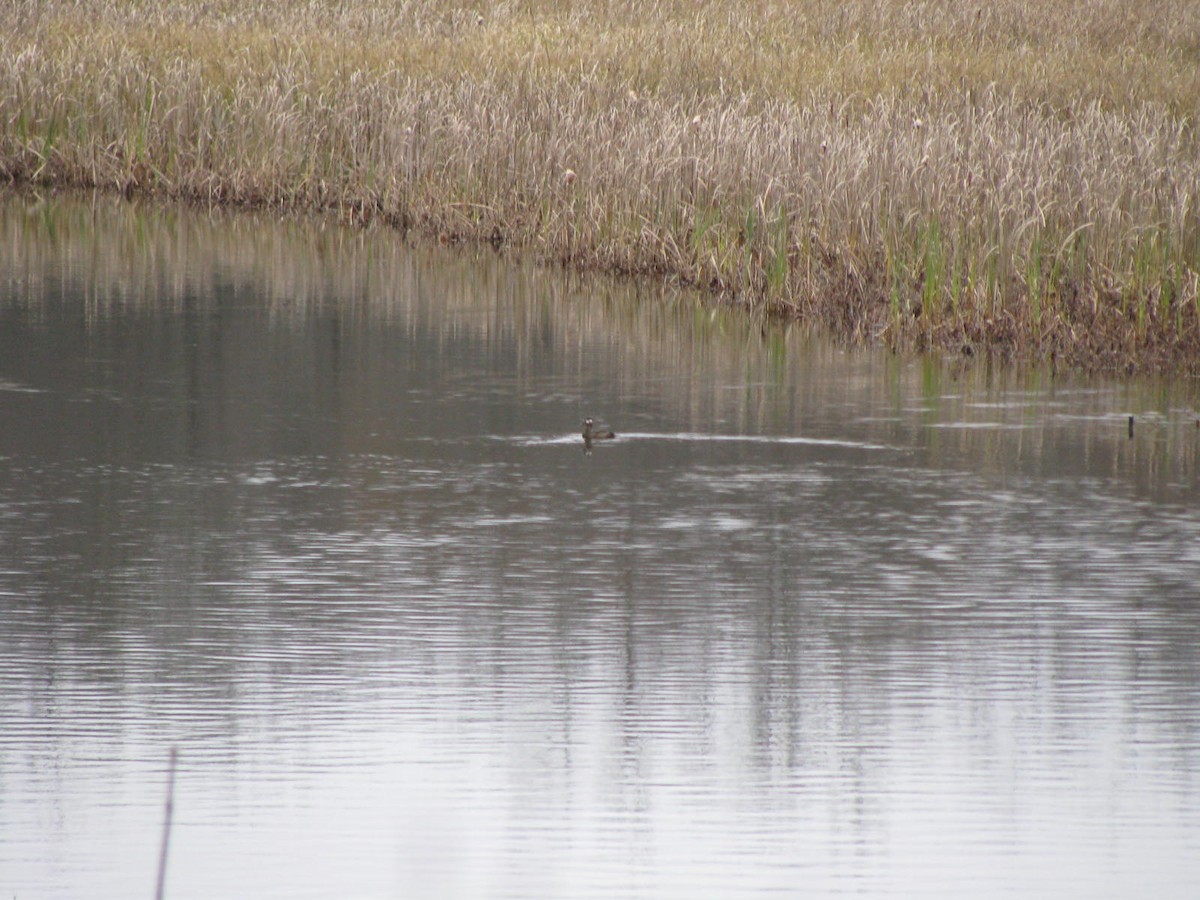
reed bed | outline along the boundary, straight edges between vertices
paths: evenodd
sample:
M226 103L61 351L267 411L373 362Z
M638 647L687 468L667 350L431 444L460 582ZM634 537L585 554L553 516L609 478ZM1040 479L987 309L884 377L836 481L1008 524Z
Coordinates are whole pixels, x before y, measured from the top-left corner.
M811 0L807 2L534 0L454 6L432 0L310 0L272 3L117 0L16 0L0 9L0 174L12 181L95 186L226 203L336 209L358 220L380 219L452 239L504 242L578 266L670 276L742 302L823 324L855 340L1042 357L1086 367L1200 373L1200 142L1200 5L1183 0L1130 4L1113 0L998 0L992 3Z

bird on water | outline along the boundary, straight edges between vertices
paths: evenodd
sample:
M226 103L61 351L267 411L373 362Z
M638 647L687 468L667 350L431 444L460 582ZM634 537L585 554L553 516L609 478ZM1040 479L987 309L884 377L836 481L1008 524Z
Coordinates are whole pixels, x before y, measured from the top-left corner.
M612 431L604 428L597 428L593 419L589 417L583 420L583 425L582 436L585 442L590 444L592 441L614 439L616 434Z

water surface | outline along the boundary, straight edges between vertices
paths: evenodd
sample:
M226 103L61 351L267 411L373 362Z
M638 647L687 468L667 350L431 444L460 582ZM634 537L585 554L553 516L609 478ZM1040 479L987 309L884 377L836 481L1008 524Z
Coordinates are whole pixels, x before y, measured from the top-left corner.
M153 895L170 747L180 748L166 894L170 897L440 897L889 896L1196 897L1200 889L1200 551L1197 391L1190 383L1096 380L849 350L647 285L582 280L491 254L409 246L393 232L96 200L6 196L0 215L0 895L24 899ZM612 424L619 436L586 452L577 427L587 414Z

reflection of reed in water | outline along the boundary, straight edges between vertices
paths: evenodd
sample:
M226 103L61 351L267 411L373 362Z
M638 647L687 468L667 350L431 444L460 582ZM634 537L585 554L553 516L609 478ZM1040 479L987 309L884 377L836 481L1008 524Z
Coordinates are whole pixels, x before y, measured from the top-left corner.
M737 309L714 307L683 289L548 270L483 250L407 244L391 228L345 228L322 218L284 220L262 212L203 211L182 205L129 202L109 196L41 199L29 193L0 199L0 240L8 251L12 283L22 287L0 309L34 319L51 314L48 304L82 301L83 327L95 328L109 316L155 307L187 311L193 321L233 329L222 314L230 305L265 304L272 320L299 328L316 317L335 319L344 333L359 326L398 328L456 364L468 346L475 358L494 359L498 377L527 378L537 370L594 375L615 390L651 385L661 416L680 432L789 436L914 447L931 466L975 457L985 474L1012 472L1031 465L1069 470L1068 460L1085 458L1149 484L1192 483L1200 471L1200 440L1194 425L1200 387L1183 382L1087 380L992 364L984 354L952 365L931 356L913 360L832 343L797 325L779 325ZM1129 410L1136 411L1138 441L1119 440ZM264 348L238 345L248 364ZM239 336L222 332L227 353ZM52 278L62 290L41 289Z

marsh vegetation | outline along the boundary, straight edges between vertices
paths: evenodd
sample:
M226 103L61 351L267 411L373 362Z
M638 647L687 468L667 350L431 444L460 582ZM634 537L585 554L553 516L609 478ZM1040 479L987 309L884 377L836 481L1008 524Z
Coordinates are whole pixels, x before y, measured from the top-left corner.
M856 340L1058 359L1065 364L1099 368L1200 372L1200 156L1200 5L1182 0L1130 4L1112 0L888 3L877 0L815 0L801 4L715 0L462 3L311 0L275 3L18 0L0 8L0 175L13 182L91 186L225 203L332 209L359 220L380 220L452 240L494 241L583 267L665 275L758 308L807 318Z

